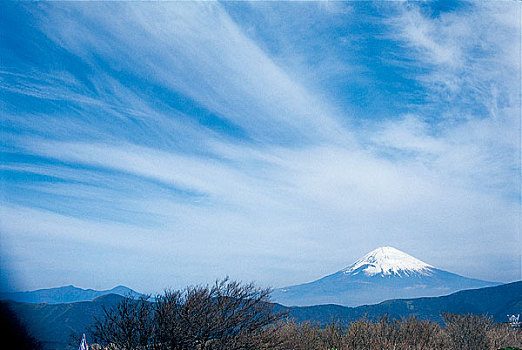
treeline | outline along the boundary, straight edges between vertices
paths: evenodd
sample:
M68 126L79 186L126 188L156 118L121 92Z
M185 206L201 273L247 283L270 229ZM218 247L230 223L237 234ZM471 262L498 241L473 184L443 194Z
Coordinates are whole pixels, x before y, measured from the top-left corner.
M102 317L97 318L89 333L96 345L91 346L92 350L101 349L129 350L140 349L163 350L265 350L349 350L400 349L409 350L456 349L483 350L522 347L522 332L503 324L494 323L487 316L443 314L444 325L411 317L399 320L382 317L376 320L365 318L347 324L333 320L326 326L308 322L298 323L288 318L286 314L275 310L273 304L269 303L270 290L258 288L252 284L244 284L224 279L211 286L188 287L178 291L167 291L153 300L125 298L112 308L105 309Z
M272 335L275 346L261 349L296 350L409 350L476 350L519 349L522 345L522 333L504 324L494 324L490 318L482 315L462 315L444 314L443 318L445 322L444 326L428 320L420 320L414 317L404 318L400 320L381 317L376 320L362 319L345 324L332 322L325 327L312 323L297 323L290 320L273 326L276 331Z

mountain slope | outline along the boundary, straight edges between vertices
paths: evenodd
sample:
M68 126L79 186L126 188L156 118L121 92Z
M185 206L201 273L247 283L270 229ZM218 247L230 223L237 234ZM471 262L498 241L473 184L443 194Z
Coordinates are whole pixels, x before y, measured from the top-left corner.
M103 316L103 307L110 307L117 304L123 297L115 294L110 294L99 297L92 301L56 304L42 304L24 303L9 301L3 301L12 311L16 313L22 322L27 328L31 334L41 342L44 349L63 349L67 348L69 343L73 340L72 336L79 338L83 333L87 333L89 326L94 322L94 318ZM77 349L77 344L73 347Z
M91 301L103 295L114 294L125 296L139 297L141 295L131 289L124 286L118 286L112 289L99 291L91 289L81 289L71 285L67 286L47 289L41 289L33 291L5 293L0 293L0 300L10 300L29 303L51 303L51 304L76 302L85 301Z
M367 316L371 318L387 315L391 318L400 318L414 315L422 319L427 319L437 322L442 322L441 314L445 312L457 314L486 314L493 317L496 322L507 322L506 314L522 314L522 280L498 286L460 291L446 296L388 300L374 305L367 305L356 307L345 307L337 305L321 305L301 307L289 307L290 315L298 321L314 321L322 323L327 323L334 319L345 321L351 321Z
M374 305L367 305L353 308L336 305L322 305L303 307L287 307L277 304L277 309L281 311L287 310L290 317L300 321L314 321L322 323L327 323L334 319L346 322L366 316L372 319L386 314L393 318L401 318L411 315L441 323L441 312L485 314L492 315L497 322L506 322L506 314L515 314L522 313L522 281L499 286L462 291L446 296L425 298L390 300ZM103 307L109 307L119 302L123 298L118 295L106 295L89 302L82 302L63 304L32 304L9 301L3 303L16 313L27 326L30 332L43 343L45 349L65 349L70 339L70 333L79 336L87 331L89 325L94 321L94 317L102 315Z
M324 304L335 304L347 306L354 306L377 303L389 299L446 295L459 290L496 285L500 284L465 277L445 271L436 268L392 247L381 247L369 253L349 266L333 274L309 283L277 289L273 292L273 300L284 305L293 306L300 306Z

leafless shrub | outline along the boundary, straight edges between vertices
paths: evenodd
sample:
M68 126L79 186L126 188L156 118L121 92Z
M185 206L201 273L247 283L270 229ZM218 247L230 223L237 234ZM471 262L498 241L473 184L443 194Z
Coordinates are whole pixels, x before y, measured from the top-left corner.
M299 323L292 319L280 322L269 329L270 335L274 337L271 345L273 349L283 350L313 350L322 349L323 347L321 336L322 331L323 331L319 325L311 322L305 322Z
M146 298L134 299L130 297L125 297L113 308L104 308L102 317L96 319L90 330L94 341L105 345L111 349L126 349L131 350L138 349L142 349L151 344L153 338L154 330L153 308Z
M346 335L346 327L340 322L333 319L326 327L322 333L322 338L326 349L341 349L343 346L343 340Z
M372 341L372 332L371 328L372 324L365 315L364 318L351 322L347 331L343 342L344 348L352 350L363 350L368 349Z
M259 349L298 350L377 350L381 349L412 350L432 350L481 349L496 350L501 347L516 346L520 343L520 333L504 325L493 325L488 317L472 315L455 315L447 314L445 316L446 323L445 327L428 320L421 320L413 316L399 320L382 317L376 320L371 320L365 317L352 322L347 325L339 322L332 322L326 326L310 322L298 323L293 320L288 320L272 326L270 336L274 340L269 347L258 346Z
M211 286L193 286L180 291L168 291L156 297L154 304L144 300L124 299L112 309L105 310L102 318L96 320L91 330L95 341L110 348L126 350L137 349L182 350L189 349L230 350L239 349L244 350L253 349L268 338L261 338L265 328L281 319L284 315L273 311L273 305L269 303L270 290L258 288L253 284L242 284L225 278Z
M258 288L253 284L243 284L226 279L216 282L212 287L190 287L181 292L168 292L158 298L156 305L156 313L158 317L158 327L160 343L165 344L179 344L175 346L169 346L168 349L190 349L194 348L205 349L254 349L259 338L258 334L265 327L278 321L283 315L273 312L273 305L268 303L271 290Z
M371 321L366 318L361 319L350 323L343 339L343 349L355 350L386 349L422 350L427 349L444 349L447 341L441 328L438 324L430 321L422 321L414 317L405 318L401 320L393 319L384 316L375 321Z
M492 319L487 316L443 314L444 326L428 320L421 320L413 316L399 320L385 316L374 320L364 317L348 324L333 320L327 325L310 322L299 323L292 319L287 319L283 314L274 312L272 304L268 303L270 290L257 288L252 284L243 284L225 279L210 286L196 286L177 291L167 291L152 302L142 299L125 298L112 309L105 310L103 317L97 320L92 329L95 341L101 344L103 349L116 350L132 349L163 350L379 350L492 350L511 347L522 347L522 334L520 329L514 329L505 324L493 324Z
M447 345L448 341L447 335L443 331L441 327L437 323L426 320L420 320L414 316L409 316L411 317L405 318L401 321L395 320L396 325L395 328L397 332L397 348L403 349L416 350L441 349L445 349Z
M492 324L492 319L483 315L475 315L471 314L459 315L443 313L443 317L446 327L446 331L451 341L451 345L454 349L471 350L487 350L491 348L491 341L488 336L488 331Z
M522 348L522 329L514 329L508 324L503 323L499 324L495 324L490 327L487 332L487 335L491 342L491 348L496 349L511 347L515 347Z

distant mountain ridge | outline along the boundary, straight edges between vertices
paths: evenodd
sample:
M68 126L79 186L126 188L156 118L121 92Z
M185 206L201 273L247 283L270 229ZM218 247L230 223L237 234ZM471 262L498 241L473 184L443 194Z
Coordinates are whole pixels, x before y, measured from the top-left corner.
M460 290L499 285L500 283L484 281L465 277L436 268L393 247L380 247L367 254L344 269L315 281L308 283L276 289L273 295L273 300L286 306L305 306L325 304L336 304L346 306L357 306L378 303L388 299L427 297L446 295Z
M326 324L333 319L345 321L353 321L366 316L371 319L386 315L398 319L412 315L420 318L442 323L442 313L487 315L491 317L497 322L507 322L506 314L522 314L522 281L517 281L496 286L459 291L445 296L387 300L378 304L353 307L347 307L331 304L300 307L288 307L291 316L300 321L314 321Z
M522 280L498 286L461 291L447 296L423 298L390 300L374 305L368 305L356 307L346 307L338 305L321 305L302 307L287 307L280 305L275 305L279 311L288 311L290 317L300 321L314 321L325 324L330 322L334 319L343 322L353 321L366 316L371 319L386 315L392 318L400 318L414 315L420 318L441 322L441 312L460 313L487 314L491 316L498 322L503 322L507 320L506 315L522 313ZM43 343L45 349L77 349L77 343L72 347L68 347L71 333L79 336L87 331L89 325L93 323L94 317L102 315L103 308L115 305L123 298L118 295L110 294L99 297L93 301L58 304L35 304L7 301L3 302L20 317L33 335Z
M141 294L125 286L117 286L109 290L103 290L83 289L71 285L67 286L45 289L41 289L32 291L0 293L0 300L10 300L27 303L47 303L51 304L68 303L87 301L91 301L99 297L110 294L115 294L125 296L139 297Z

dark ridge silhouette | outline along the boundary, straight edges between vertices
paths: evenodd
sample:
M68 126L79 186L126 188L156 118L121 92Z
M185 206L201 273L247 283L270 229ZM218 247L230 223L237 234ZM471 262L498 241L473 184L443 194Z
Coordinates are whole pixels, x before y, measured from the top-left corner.
M422 320L430 320L439 323L443 323L442 313L462 314L489 315L497 322L507 322L506 315L522 313L522 280L498 286L461 291L448 296L389 300L378 304L355 307L346 307L338 305L320 305L305 307L286 307L282 305L276 304L276 311L288 311L289 317L294 319L298 322L311 321L327 324L334 319L342 323L354 321L366 316L372 320L387 314L390 318L399 318L414 316ZM28 329L42 344L45 349L66 349L72 333L77 337L81 336L93 322L95 317L103 315L103 307L111 307L121 301L123 297L119 295L109 294L97 298L93 301L61 304L36 304L13 302L1 302L8 305L20 318L27 325ZM57 343L61 343L61 347L56 347Z
M15 313L9 307L7 303L0 303L0 327L2 330L2 344L8 344L12 349L27 350L36 350L41 349L41 344L31 335Z

